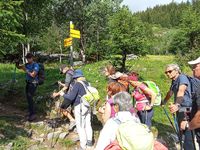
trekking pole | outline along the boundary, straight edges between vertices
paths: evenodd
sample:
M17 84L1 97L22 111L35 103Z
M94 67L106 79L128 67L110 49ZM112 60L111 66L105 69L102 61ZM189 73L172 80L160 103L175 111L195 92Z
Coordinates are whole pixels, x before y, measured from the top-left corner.
M175 128L177 132L178 137L180 144L180 146L181 150L183 150L183 145L181 133L179 127L176 116L176 114L174 113L172 114L175 126ZM169 104L172 105L172 103Z
M54 144L53 145L53 140L56 126L56 119L57 117L58 119L59 111L57 110L56 114L56 118L55 117L53 120L53 126L52 124L53 129L53 133L51 143L51 148L55 148L54 147L57 142L58 138L56 139ZM60 84L58 88L59 88L59 92L60 91L60 87L61 89ZM61 102L58 107L60 108L61 104Z
M174 131L177 135L178 136L179 136L177 130L176 132L176 128L175 128L173 123L170 118L169 115L166 110L164 106L161 106L163 109L172 127Z
M183 150L183 145L181 133L179 129L178 123L177 120L176 115L174 113L172 114L174 121L174 125L175 123L176 130L178 134L177 134L179 139L181 150Z
M194 138L195 138L193 130L191 130L192 141L194 149L195 150L196 150L195 142ZM185 121L189 121L189 116L190 110L186 110L185 114L184 112L185 118L184 119Z
M194 150L196 150L195 139L193 138L195 138L193 130L191 130L192 140L194 148Z

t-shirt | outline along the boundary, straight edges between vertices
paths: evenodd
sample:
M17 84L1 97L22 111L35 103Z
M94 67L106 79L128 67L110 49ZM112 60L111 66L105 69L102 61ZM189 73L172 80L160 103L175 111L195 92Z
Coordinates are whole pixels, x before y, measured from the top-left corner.
M186 85L187 87L184 94L183 101L180 105L184 107L190 107L192 106L191 93L191 87L190 83L188 79L184 74L180 74L176 80L173 80L171 85L170 90L173 91L174 95L174 100L176 103L177 94L180 85Z
M75 83L73 77L74 71L70 69L66 72L65 83L66 88L67 86L68 88L68 92L71 91L74 84ZM68 87L68 86L69 86L70 87Z
M31 64L27 63L25 66L26 70L27 71L32 73L34 71L38 73L39 69L39 65L37 63L33 63ZM37 81L38 81L38 76L37 74L34 78L32 77L27 73L26 74L26 80L30 82Z
M79 104L80 104L80 99L84 94L85 96L86 92L84 86L79 82L75 82L75 84L73 86L71 91L66 94L64 94L64 99L67 100L71 101L72 104L73 102L75 106ZM85 81L82 81L87 85L89 84Z
M144 110L145 107L148 102L149 102L150 98L147 94L144 94L144 92L147 87L143 82L142 84L141 84L137 87L135 88L132 94L133 96L136 101L136 102L135 106L138 111L140 111Z

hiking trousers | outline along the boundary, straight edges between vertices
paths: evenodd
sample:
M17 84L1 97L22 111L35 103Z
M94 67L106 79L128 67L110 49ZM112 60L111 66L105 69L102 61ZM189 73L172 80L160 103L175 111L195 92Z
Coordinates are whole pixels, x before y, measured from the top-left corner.
M76 124L77 131L79 136L80 141L80 145L82 149L86 149L87 147L87 141L92 141L92 137L93 133L91 123L91 109L87 107L82 103L77 105L74 108L74 112Z
M33 98L37 88L37 84L29 82L26 83L26 88L25 93L26 91L26 97L28 104L29 116L36 114L35 113L34 103Z
M183 146L184 150L194 150L193 140L192 138L192 134L190 130L185 130L184 132L180 132L181 139L183 139L183 143L184 141ZM185 115L184 112L179 112L175 113L177 114L177 120L179 125L181 124L179 123L185 119ZM179 128L180 130L180 125Z
M150 128L152 124L152 118L154 113L153 109L149 110L139 111L137 113L140 119L141 123L145 124Z

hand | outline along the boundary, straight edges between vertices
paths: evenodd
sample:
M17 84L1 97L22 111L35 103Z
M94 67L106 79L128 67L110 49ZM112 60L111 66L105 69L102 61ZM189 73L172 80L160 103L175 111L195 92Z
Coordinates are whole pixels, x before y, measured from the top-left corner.
M57 84L62 85L62 82L60 81L57 82L59 83Z
M145 108L145 110L151 110L152 108L152 106L148 105L146 105Z
M186 126L188 123L188 121L182 121L180 124L181 131L182 130L186 130Z
M54 92L52 95L53 98L57 97L58 95L59 97L59 93Z
M171 104L169 107L170 111L172 114L178 111L179 109L178 105L176 104Z

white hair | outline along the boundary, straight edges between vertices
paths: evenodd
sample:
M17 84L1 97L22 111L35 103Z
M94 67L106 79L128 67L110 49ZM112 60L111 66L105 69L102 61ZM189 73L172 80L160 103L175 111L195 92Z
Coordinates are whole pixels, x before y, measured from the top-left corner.
M114 104L118 104L119 106L119 111L129 111L133 106L131 99L131 95L127 92L123 91L124 92L120 92L114 95L113 98Z
M179 68L178 64L168 64L166 67L166 69L170 67L171 68L179 72L180 73L181 73L180 66Z

